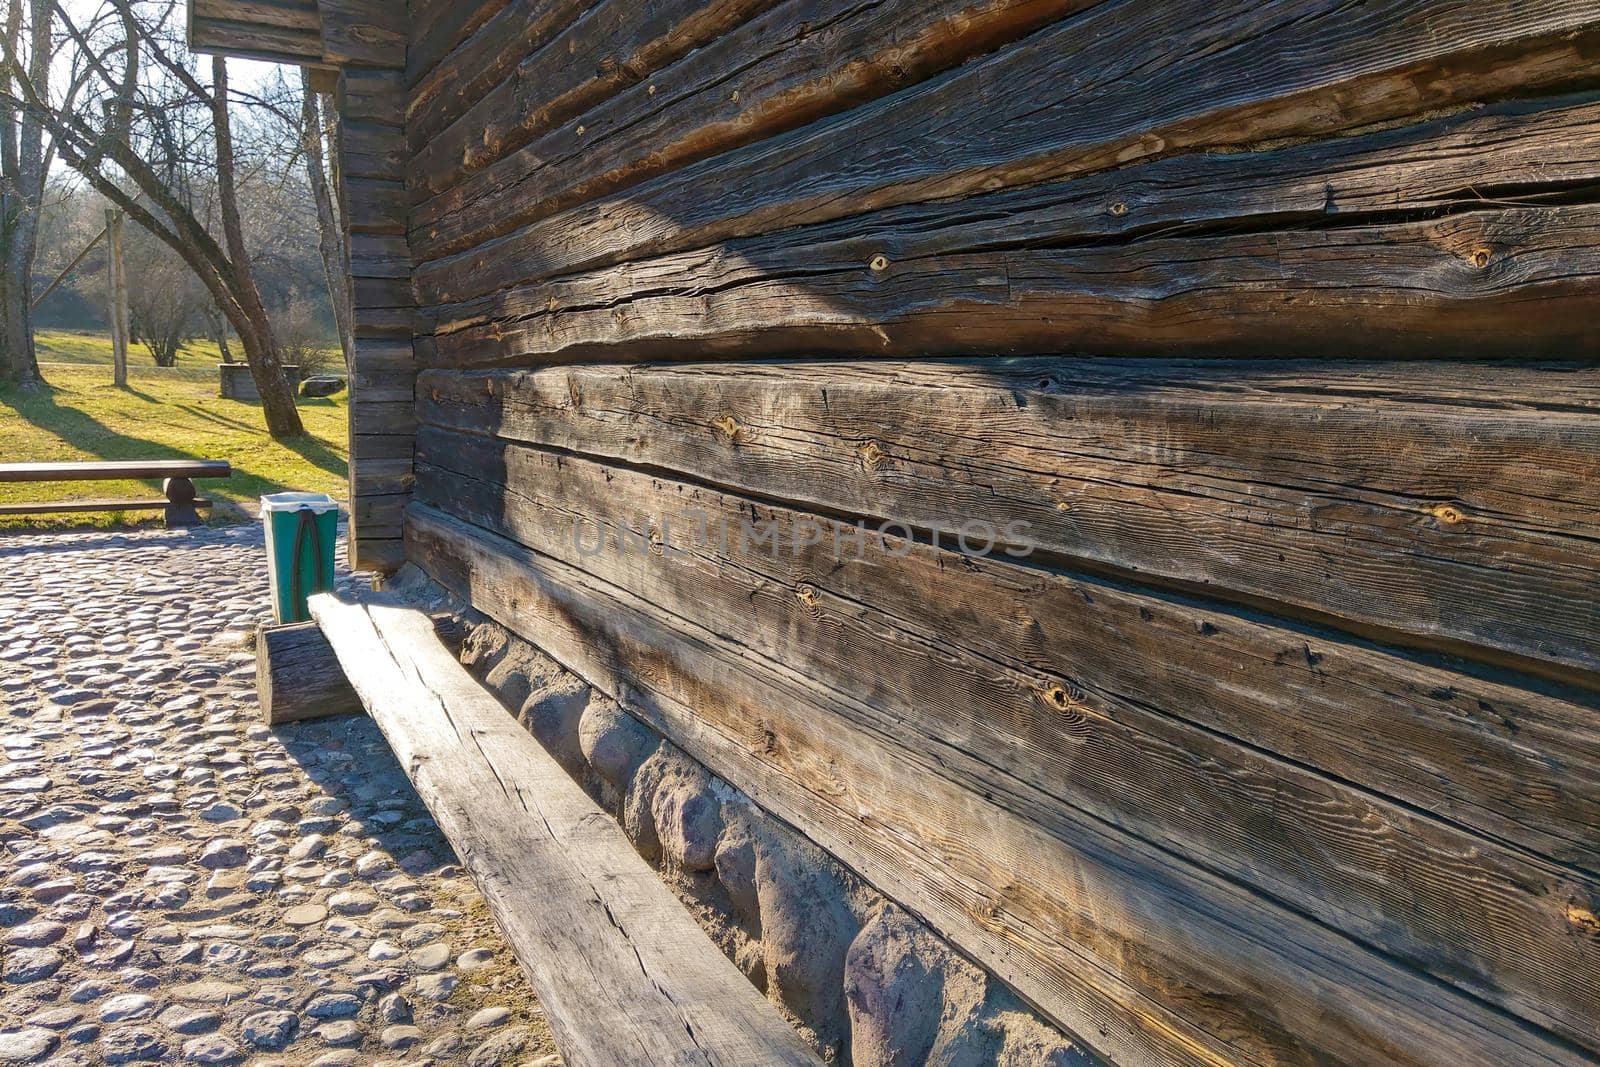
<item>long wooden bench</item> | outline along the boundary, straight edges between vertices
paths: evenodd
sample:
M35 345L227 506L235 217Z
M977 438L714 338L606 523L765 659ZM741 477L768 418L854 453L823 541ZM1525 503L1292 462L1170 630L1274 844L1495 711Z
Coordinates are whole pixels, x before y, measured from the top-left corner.
M156 461L101 461L0 464L0 483L53 483L163 479L163 497L159 499L98 499L0 504L0 517L124 511L163 511L167 527L197 526L202 522L198 510L213 507L213 502L198 496L193 480L224 479L232 476L231 464L226 461L202 460L160 460Z
M325 594L311 598L311 611L353 687L486 899L517 958L531 979L567 1064L577 1067L817 1065L819 1061L775 1009L714 944L628 841L621 829L460 665L423 611L380 596L356 605Z

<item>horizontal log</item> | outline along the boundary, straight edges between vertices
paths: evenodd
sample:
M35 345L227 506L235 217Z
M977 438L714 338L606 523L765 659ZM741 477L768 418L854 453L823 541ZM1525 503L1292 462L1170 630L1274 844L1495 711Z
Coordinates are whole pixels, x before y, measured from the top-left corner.
M1600 104L1591 96L1508 103L1410 126L1250 153L1185 155L1076 180L979 195L961 201L909 205L630 265L568 279L564 304L646 297L675 273L732 272L751 281L764 275L771 285L805 286L814 275L820 302L844 277L903 287L946 258L1033 248L1116 250L1126 243L1163 235L1223 235L1344 226L1493 207L1501 196L1524 199L1555 195L1600 180ZM437 306L440 329L527 309L525 295L516 290L463 304L451 304L461 280L424 273L417 281L422 302ZM708 335L718 327L712 323L694 332Z
M414 299L408 278L375 278L358 276L353 279L353 298L356 304L367 309L390 308L414 308Z
M1193 707L1234 696L1243 743L1267 747L1279 732L1309 728L1296 714L1305 684L1334 684L1280 653L1305 635L1241 625L1223 614L1180 610L1113 585L1101 588L988 559L897 543L855 550L811 535L816 517L580 459L426 429L419 435L420 501L556 558L713 632L737 633L754 652L843 692L855 691L889 720L916 724L916 733L971 752L992 769L971 787L994 792L1017 780L1057 799L1059 820L1091 815L1226 875L1449 982L1596 1048L1600 1046L1600 944L1581 944L1563 902L1600 899L1600 877L1569 877L1558 867L1270 756L1182 721L1209 716ZM1223 631L1245 638L1220 657L1179 649L1183 636ZM1347 715L1393 719L1395 714L1355 695L1342 704ZM1103 663L1122 648L1139 667L1131 677ZM1376 660L1393 671L1391 690L1414 676L1414 667ZM1401 750L1413 764L1438 761L1430 746ZM1576 780L1600 781L1600 760L1592 760ZM745 536L753 520L777 547ZM1382 879L1348 874L1381 865ZM1451 679L1449 689L1472 691L1470 679ZM1598 789L1579 805L1600 808ZM1567 707L1571 721L1582 722L1585 710Z
M346 207L346 225L352 232L392 235L405 235L409 198L403 183L347 176L343 184Z
M411 274L411 260L406 240L403 236L376 234L354 233L350 235L351 249L351 276L358 278L410 279Z
M256 12L242 11L239 18L214 18L195 13L189 21L187 40L189 47L197 53L288 64L314 64L323 62L321 40L315 24L315 5L310 10L310 26L271 21L255 21ZM257 11L283 9L299 17L305 6L259 5Z
M353 484L354 493L362 499L409 493L414 486L415 480L412 459L408 457L384 458L367 456L360 458L356 478Z
M351 687L330 645L315 622L263 627L257 633L256 668L258 700L265 722L270 726L330 717L360 714L364 712L360 699Z
M359 432L350 434L350 447L352 456L361 460L412 459L415 439L414 433L400 433L392 434Z
M356 304L353 308L353 330L358 343L369 340L402 341L413 337L415 326L415 311L410 308L367 307Z
M393 181L404 180L409 151L402 132L397 127L364 123L344 123L341 132L342 167L345 175L351 178L368 178Z
M342 122L373 124L401 128L404 124L405 85L403 76L397 71L366 67L350 67L345 70L341 82L339 101L339 112Z
M492 150L464 156L450 130L423 148L411 168L413 188L442 194L417 206L412 237L424 259L460 251L552 212L699 159L769 137L888 94L1015 39L1054 19L1088 6L1093 0L897 0L866 5L857 0L788 0L596 106L480 173L473 173L498 154ZM535 70L532 88L543 89L542 71ZM517 145L509 138L500 152Z
M352 400L349 409L351 436L375 436L408 438L414 436L417 427L416 406L413 402L379 401L365 402L358 397Z
M705 161L537 222L479 248L419 268L424 291L450 292L441 301L465 300L516 284L886 207L1084 174L1190 150L1245 147L1274 138L1323 134L1490 97L1582 82L1600 45L1600 12L1584 0L1439 0L1420 6L1407 0L1382 0L1353 10L1338 0L1279 0L1267 6L1222 9L1201 0L1165 4L1108 2L940 78L840 116Z
M413 86L407 101L405 128L413 151L419 150L516 69L523 59L551 40L593 5L596 0L512 0L484 22L471 37L457 45L422 79Z
M405 68L407 41L410 28L406 7L389 0L317 0L321 18L322 53L325 61L340 65L354 65L401 70Z
M374 572L381 574L392 574L400 569L407 562L403 540L397 535L390 537L367 537L353 538L350 543L352 552L351 569L355 571Z
M0 502L0 517L43 516L61 514L75 514L164 511L173 507L173 502L164 498L156 499L99 499L65 500L26 502ZM187 503L190 508L205 510L214 506L213 501L201 497Z
M1172 362L1038 359L957 363L816 363L554 368L536 372L426 373L418 384L423 419L441 426L686 473L693 479L830 513L906 522L923 531L980 519L1000 534L1020 523L1021 545L1050 558L1258 603L1406 643L1435 646L1600 686L1600 608L1587 593L1600 579L1591 546L1600 536L1600 369L1431 363Z
M411 27L407 59L406 84L411 87L417 85L442 58L506 6L509 0L411 0L409 7Z
M527 143L537 135L632 86L645 85L646 98L661 95L648 90L667 88L666 100L674 100L673 79L664 68L692 52L699 59L713 44L720 50L739 25L773 7L777 0L672 0L643 9L624 0L613 0L596 6L519 64L513 75L486 93L448 127L420 148L409 170L413 190L437 192ZM526 182L534 168L532 159L520 155L511 172L497 167L500 177ZM470 195L449 198L453 204L474 204L474 216L501 215L495 206ZM566 133L567 145L588 145L587 120L583 134ZM808 4L812 15L829 15ZM489 186L477 184L479 197ZM734 91L724 84L722 95ZM435 211L450 211L441 204Z
M1127 246L1008 250L902 261L858 260L845 248L824 259L809 247L794 257L808 262L792 272L715 249L514 290L494 299L494 313L439 311L438 333L419 347L425 365L487 366L568 361L625 352L628 359L734 354L747 358L769 355L959 356L1073 351L1130 356L1336 357L1353 351L1369 358L1583 358L1600 349L1600 206L1489 209L1428 220L1195 238L1149 237Z
M1470 1064L1580 1062L1583 1056L1253 895L1093 818L1055 820L1026 786L1013 782L998 795L956 784L953 778L978 773L974 756L917 731L912 720L889 732L867 698L838 691L768 662L754 651L547 556L455 523L431 509L413 508L407 526L409 555L480 609L529 636L559 660L652 718L721 776L837 853L887 894L905 903L1116 1062L1352 1063Z

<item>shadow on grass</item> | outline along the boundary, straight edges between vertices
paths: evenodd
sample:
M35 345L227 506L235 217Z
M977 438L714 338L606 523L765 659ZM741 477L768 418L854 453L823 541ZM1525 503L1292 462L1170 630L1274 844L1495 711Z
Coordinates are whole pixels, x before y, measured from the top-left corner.
M287 491L293 486L282 480L283 471L239 468L239 457L202 455L197 447L205 442L197 440L189 448L160 442L117 430L95 416L62 400L63 393L51 386L35 389L0 388L0 416L22 418L87 457L103 460L137 460L234 459L235 469L231 485L252 495ZM132 389L127 392L150 404L169 406L174 412L232 433L245 433L268 440L265 428L183 402L168 402ZM308 434L275 443L326 473L342 478L348 470L345 458L322 440ZM211 525L224 525L255 518L247 509L231 507L221 498L215 502ZM18 533L41 532L37 527L24 525L4 530ZM51 523L49 529L71 528L72 523ZM31 457L15 456L7 459L25 462ZM142 484L153 487L159 483L146 479ZM85 520L85 528L101 525Z
M0 389L0 409L7 409L48 432L70 446L100 459L179 459L196 458L167 445L128 435L112 429L103 422L77 408L59 404L55 388L47 387L23 391L13 388ZM141 396L145 400L153 402L153 398Z
M279 445L295 453L312 465L328 473L338 476L344 476L348 470L348 464L345 458L322 441L309 434L297 437L279 440Z

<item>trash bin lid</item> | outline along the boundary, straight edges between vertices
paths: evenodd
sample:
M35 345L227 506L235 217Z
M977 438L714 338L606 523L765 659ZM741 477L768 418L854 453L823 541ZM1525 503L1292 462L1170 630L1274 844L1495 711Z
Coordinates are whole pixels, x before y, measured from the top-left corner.
M264 517L272 513L291 512L310 510L316 513L325 513L337 510L337 504L329 495L317 493L289 492L263 496L260 498L261 512Z

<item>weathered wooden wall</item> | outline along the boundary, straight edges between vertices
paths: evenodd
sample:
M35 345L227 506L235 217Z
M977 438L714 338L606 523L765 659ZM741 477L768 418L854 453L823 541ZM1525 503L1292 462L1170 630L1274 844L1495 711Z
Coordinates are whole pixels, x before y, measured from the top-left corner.
M374 322L416 331L415 371L357 427L416 488L372 513L412 559L659 727L696 758L822 844L1112 1061L1125 1064L1576 1065L1600 1055L1600 74L1600 10L1589 0L1277 0L1248 4L1119 0L412 0L402 117L383 120L381 203L407 226L373 236L415 261L410 293L366 275ZM996 530L991 552L950 534L972 519ZM862 551L838 533L895 523Z
M391 571L404 560L400 526L413 484L416 371L413 348L412 262L405 230L409 199L405 186L406 143L404 135L406 43L409 27L402 11L387 4L385 21L362 21L352 0L323 1L323 27L329 50L342 64L339 141L344 215L349 232L356 349L351 384L350 434L352 561L358 568Z

